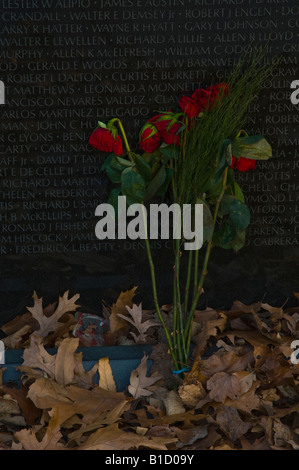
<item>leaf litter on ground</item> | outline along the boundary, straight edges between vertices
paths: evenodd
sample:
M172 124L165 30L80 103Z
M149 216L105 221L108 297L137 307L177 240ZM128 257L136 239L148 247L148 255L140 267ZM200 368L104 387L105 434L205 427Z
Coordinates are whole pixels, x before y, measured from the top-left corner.
M73 334L79 294L70 298L68 291L56 302L43 308L43 299L34 293L32 307L28 307L27 312L1 327L7 349L23 349L23 363L19 368L21 376L21 387L11 384L2 385L3 366L0 370L0 449L29 450L113 450L143 449L172 450L178 449L209 450L293 450L299 448L299 365L291 361L292 350L291 343L299 338L299 307L272 306L261 301L248 306L236 300L230 310L206 309L195 313L192 341L194 346L190 362L191 370L182 378L173 375L171 359L154 311L145 310L134 302L137 287L121 293L113 307L104 306L105 317L110 320L110 331L107 337L107 345L133 344L152 344L151 356L144 356L136 370L132 371L130 383L124 392L118 392L108 357L101 358L89 372L84 369L81 353L76 352L81 343ZM172 305L162 307L167 324L171 324ZM49 349L56 346L55 354ZM299 302L299 294L295 293L295 297Z

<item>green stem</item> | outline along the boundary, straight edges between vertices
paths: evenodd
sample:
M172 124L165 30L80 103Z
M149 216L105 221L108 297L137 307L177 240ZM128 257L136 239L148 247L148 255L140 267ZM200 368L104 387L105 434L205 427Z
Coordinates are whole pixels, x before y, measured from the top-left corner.
M188 315L187 314L188 309L189 293L190 286L191 280L191 276L193 257L193 250L190 250L189 253L188 263L187 276L185 291L184 306L184 316Z
M194 272L194 282L193 295L193 299L196 295L196 294L198 283L198 279L199 261L199 250L196 250L195 255Z
M191 328L195 310L202 292L203 286L207 273L207 269L211 251L213 244L213 233L209 242L204 261L202 272L199 283L197 287L197 292L192 305L188 318L184 334L184 338L187 343L187 351L190 346L191 338ZM219 210L221 202L225 192L227 184L228 166L224 172L222 186L222 190L217 202L214 214L214 228L213 232L214 232Z
M130 148L126 134L124 128L120 119L116 118L109 121L113 123L116 122L117 122L119 127L124 141L128 156L131 162L134 163L134 159Z
M147 223L146 217L144 209L144 205L142 203L143 213L143 219L145 230L146 237L145 240L146 248L150 269L152 283L153 297L155 306L157 313L165 334L169 349L171 355L174 363L175 368L178 370L178 366L172 342L160 308L158 300L157 289L155 270L148 236Z
M174 270L173 277L173 313L172 326L173 344L176 345L177 343L177 331L176 327L177 323L177 299L176 280L176 275L175 270L176 272L176 266L174 266L173 269Z
M183 314L181 301L180 288L180 281L179 283L180 277L180 239L176 239L175 258L176 261L175 266L175 283L174 287L176 290L176 296L177 310L179 314L177 317L175 326L176 330L176 333L178 352L180 362L184 363L183 354L184 351L184 358L185 356L185 344L183 336L184 331L183 324ZM183 346L183 352L182 350Z

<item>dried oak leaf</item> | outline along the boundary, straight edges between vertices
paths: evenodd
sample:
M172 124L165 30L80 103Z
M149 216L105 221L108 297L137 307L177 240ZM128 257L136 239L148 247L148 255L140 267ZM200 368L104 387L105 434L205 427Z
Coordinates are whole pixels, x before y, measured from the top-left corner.
M25 349L23 356L24 361L22 366L19 368L22 374L26 375L30 378L36 378L46 373L48 377L56 380L59 384L63 385L76 384L84 388L92 388L93 380L98 368L98 363L89 371L85 371L82 361L82 353L75 354L79 344L79 338L68 338L64 339L59 347L56 355L52 355L47 352L42 343L43 339L35 334L31 335L30 346ZM31 370L33 369L40 369L42 372Z
M234 442L242 437L250 428L252 424L242 421L238 412L235 408L231 407L224 406L217 412L216 421L219 425L221 429L227 436L230 439Z
M78 414L84 416L79 422L89 425L93 423L111 424L117 420L128 404L128 400L123 393L108 392L98 387L90 391L73 385L67 386L58 385L55 381L45 378L39 378L29 388L28 396L39 409L46 409L59 408L59 413L60 423L62 424L71 417Z
M83 365L83 356L82 352L75 354L75 360L76 362L74 374L75 381L74 381L77 386L86 389L91 389L94 385L94 377L98 370L98 366L97 362L89 371L86 371Z
M250 305L247 305L243 303L240 301L235 301L234 300L233 305L230 310L230 312L236 313L240 312L241 313L248 313L257 312L260 310L261 306L261 302L254 303Z
M5 386L1 386L2 390L14 400L16 400L21 410L28 425L33 426L37 422L41 415L41 410L39 410L27 396L28 389L22 385L21 388L12 388Z
M277 394L277 390L274 388L271 388L263 390L260 392L263 400L266 401L275 402L279 400L280 398L281 397Z
M173 390L166 394L166 396L162 397L162 400L166 410L166 415L168 416L181 414L185 412L185 408L183 406L182 402L178 393Z
M33 318L31 313L28 312L23 315L20 315L14 318L14 319L3 325L0 329L8 336L12 335L17 332L25 326L30 326L34 331L38 326L38 325L37 321Z
M76 364L75 353L79 345L79 338L72 338L70 339L65 339L61 344L58 349L55 359L55 365L54 369L55 379L57 383L63 385L67 385L71 384L75 382L75 370Z
M151 439L132 432L126 432L120 429L118 424L114 424L109 426L99 429L86 440L79 448L79 450L108 450L113 451L126 450L136 448L144 447L159 450L167 450L166 444L175 442L178 440L171 438L167 439L164 437L160 438L154 437Z
M37 333L44 338L50 333L55 331L57 327L61 327L61 323L59 321L64 314L70 312L76 311L76 309L80 306L75 303L79 298L81 296L78 294L69 299L68 296L70 291L66 291L63 296L59 298L58 306L52 315L48 316L44 314L43 305L42 307L43 299L38 297L35 291L33 296L34 302L33 307L27 307L28 311L31 313L34 318L38 322L39 326Z
M271 450L271 447L268 442L265 436L264 436L259 439L257 439L252 443L250 443L247 439L243 438L241 440L242 450Z
M99 360L99 367L98 367L100 379L99 380L99 387L105 390L109 391L116 392L116 385L113 376L112 370L110 365L109 358L103 358Z
M130 384L128 388L129 393L135 398L152 395L152 391L146 389L151 386L155 383L162 378L161 376L151 377L146 376L148 368L147 359L148 361L148 356L144 356L140 364L136 370L132 371L130 379Z
M275 446L281 447L285 447L288 442L292 439L294 434L293 433L291 429L286 425L282 423L280 419L274 419L273 424L274 442Z
M23 367L27 367L35 369L39 369L47 374L48 377L53 378L55 377L55 364L56 356L51 355L47 352L42 344L42 337L32 334L30 340L30 346L24 350L23 358L24 360L20 369L21 371Z
M45 346L51 348L53 347L58 348L63 340L64 339L68 337L73 337L73 333L74 327L75 326L77 322L74 315L72 314L64 314L63 317L64 322L59 324L62 326L58 326L54 332L48 335L44 342Z
M292 316L286 313L284 313L283 316L284 320L286 320L287 329L291 334L293 336L297 337L298 335L298 330L297 332L298 324L298 320L297 315L299 314L295 314Z
M193 352L193 357L197 357L198 355L202 353L206 346L208 341L211 336L217 336L218 330L222 333L227 323L227 316L220 312L218 315L218 318L210 320L203 322L202 331L198 335L196 340L196 344L195 348Z
M146 436L149 437L164 437L162 436L171 437L175 437L173 436L177 433L176 432L172 426L172 428L168 425L164 424L166 425L155 425L150 428L151 429L144 428L147 429Z
M201 358L197 358L194 363L191 371L188 376L188 380L192 380L192 374L198 375L198 369L202 375L208 379L216 373L221 372L231 373L240 371L245 370L248 366L253 364L254 360L252 352L250 351L242 355L237 355L234 351L230 351L223 354L218 354L216 353L204 360L201 360Z
M229 451L238 450L231 446L231 443L223 443L215 447L211 446L213 447L209 450L222 451Z
M218 372L211 377L207 382L207 388L210 392L210 398L215 401L225 403L226 398L230 398L234 400L238 398L241 393L241 386L239 380L237 376L233 374L228 374L225 372Z
M216 443L221 439L221 435L216 431L219 431L219 427L214 425L210 425L208 428L208 433L207 437L199 440L190 446L184 448L186 449L183 450L207 450L216 445Z
M166 415L149 419L150 418L142 417L138 416L138 422L140 426L150 428L148 427L155 426L173 425L181 427L179 429L189 429L194 427L197 422L206 418L206 415L202 414L195 414L195 410L191 410L184 413L173 415L166 416ZM150 408L148 408L148 409L150 413Z
M263 408L262 403L259 397L256 392L260 385L260 382L257 381L253 383L251 388L247 392L240 395L238 399L234 400L228 398L225 402L226 406L232 407L249 415L252 413L252 410L262 410Z
M132 289L121 293L116 303L112 306L111 310L111 314L109 319L110 323L110 329L112 334L124 328L128 331L128 325L127 321L123 320L118 316L119 314L127 316L127 311L126 306L132 308L133 304L133 300L134 299L137 288L136 286Z
M261 309L262 308L270 313L271 317L271 319L274 323L278 320L281 320L283 317L283 308L281 307L274 307L266 303L262 303L261 305Z
M175 448L180 449L187 446L193 445L198 440L206 438L208 435L208 425L206 424L204 425L197 426L192 429L184 430L182 430L176 427L174 427L170 428L174 431L175 431L176 435L179 439L180 442L179 442Z
M14 436L22 445L25 450L61 450L65 448L63 444L59 444L59 440L61 439L62 435L60 431L59 414L57 410L55 414L50 421L45 434L42 440L38 441L36 434L31 430L24 429L14 434Z
M184 405L189 407L192 408L196 406L198 402L206 396L206 392L202 384L198 379L195 383L187 383L190 381L184 381L183 385L179 387L178 392L182 401Z
M135 327L139 334L138 336L133 332L129 332L133 337L136 344L142 344L147 342L147 335L146 333L149 328L160 325L159 323L148 320L142 323L142 303L138 306L134 304L132 308L125 306L131 318L121 314L117 314L117 316L128 322Z
M235 337L243 339L253 346L268 345L273 345L275 346L280 343L278 339L276 338L272 338L266 337L259 332L261 331L255 330L250 330L246 331L242 330L232 330L220 336L228 336L233 343Z
M289 379L293 377L292 372L289 365L287 361L282 358L278 349L271 352L268 356L263 365L261 366L260 371L265 375L265 379L268 384L274 385L278 385L283 384L285 380Z
M2 419L2 415L7 415L5 414L12 415L20 415L21 411L17 402L8 395L4 396L6 397L0 397L0 416Z
M258 368L264 363L268 356L270 352L270 349L268 345L262 344L260 345L258 345L254 346L254 350L253 352L255 360L255 367Z
M19 330L7 337L2 339L2 340L4 344L7 349L21 349L23 341L23 337L27 335L31 330L31 326L29 325L25 325Z

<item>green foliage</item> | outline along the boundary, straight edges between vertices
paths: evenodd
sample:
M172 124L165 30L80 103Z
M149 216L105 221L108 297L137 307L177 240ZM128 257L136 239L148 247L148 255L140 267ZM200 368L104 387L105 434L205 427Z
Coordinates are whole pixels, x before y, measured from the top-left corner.
M245 244L245 238L246 232L245 230L248 226L250 222L250 212L248 207L243 201L244 197L239 185L235 182L235 195L229 194L224 194L221 200L218 213L219 219L217 230L215 230L214 238L213 240L216 245L225 249L233 249L237 253Z
M116 188L112 188L109 197L109 202L117 209L118 196L122 195L127 197L127 202L129 205L133 203L141 203L155 196L163 197L167 191L173 175L174 170L166 165L171 157L158 151L153 154L143 154L145 155L132 154L134 162L127 160L123 157L119 157L114 154L109 155L102 166L100 171L105 171L110 181L115 185L120 185ZM172 150L169 155L174 151Z
M165 147L161 147L160 152L161 150L162 154L171 159L177 160L179 158L180 154L180 148L175 145L169 145Z
M176 161L176 177L174 181L179 200L185 203L192 203L210 189L212 180L215 185L220 177L225 164L223 160L223 146L226 140L234 140L247 121L247 110L250 103L252 103L263 87L265 79L269 77L276 64L274 60L269 66L264 60L265 50L259 49L253 55L248 52L235 67L230 78L227 83L230 87L230 93L214 104L210 110L206 110L196 121L192 129L186 129L185 134L180 140L186 143L181 146L181 152L179 157ZM228 165L232 152L227 148L226 156Z
M145 182L145 183L149 183L149 182L151 179L151 166L139 155L134 155L134 160L136 164L136 167L139 172L143 178Z
M174 170L170 168L166 168L165 170L166 174L166 177L164 182L160 187L156 193L157 196L164 197L166 193L173 176Z
M242 202L245 203L245 197L239 185L237 184L239 183L234 182L234 193L236 198Z
M249 209L246 204L243 203L239 200L235 199L231 204L230 206L229 213L229 219L233 226L237 231L241 231L245 230L248 226L250 222L250 213Z
M121 182L122 184L121 189L122 195L126 196L129 204L136 203L142 203L144 199L145 195L145 189L146 189L144 180L141 175L141 174L137 172L134 168L128 168L124 170L121 176Z
M164 184L166 180L166 170L164 165L162 165L159 170L150 182L147 188L145 195L145 200L148 200L152 198L160 189Z
M232 142L232 151L233 155L237 158L243 157L244 158L256 160L265 160L269 159L272 155L272 150L270 145L262 135L256 135L252 136L248 136L235 138Z

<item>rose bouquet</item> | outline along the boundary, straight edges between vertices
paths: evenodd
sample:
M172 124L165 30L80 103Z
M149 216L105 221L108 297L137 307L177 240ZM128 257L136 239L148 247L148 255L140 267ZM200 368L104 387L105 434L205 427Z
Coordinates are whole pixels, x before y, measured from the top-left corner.
M148 120L140 131L139 152L135 153L131 151L122 123L118 118L113 119L106 125L100 122L98 127L92 134L89 141L92 146L101 151L109 153L102 167L113 185L108 202L117 208L118 196L126 196L128 207L135 203L144 205L155 196L163 198L170 188L173 202L181 206L203 204L203 239L206 249L203 265L199 267L199 250L189 250L186 273L181 269L184 243L184 233L174 241L173 300L172 329L168 329L158 298L155 268L151 251L148 233L144 236L150 269L155 307L164 331L176 372L182 372L188 368L192 326L195 311L203 291L211 250L215 246L238 251L245 245L246 229L250 222L250 212L241 189L235 180L235 170L242 171L254 170L257 160L267 160L272 154L270 146L262 135L249 136L243 128L246 122L247 108L261 90L265 79L269 77L275 64L262 64L262 53L256 53L247 64L247 59L239 62L227 83L215 84L204 89L198 89L190 96L181 96L178 101L179 109L175 112L161 112Z

